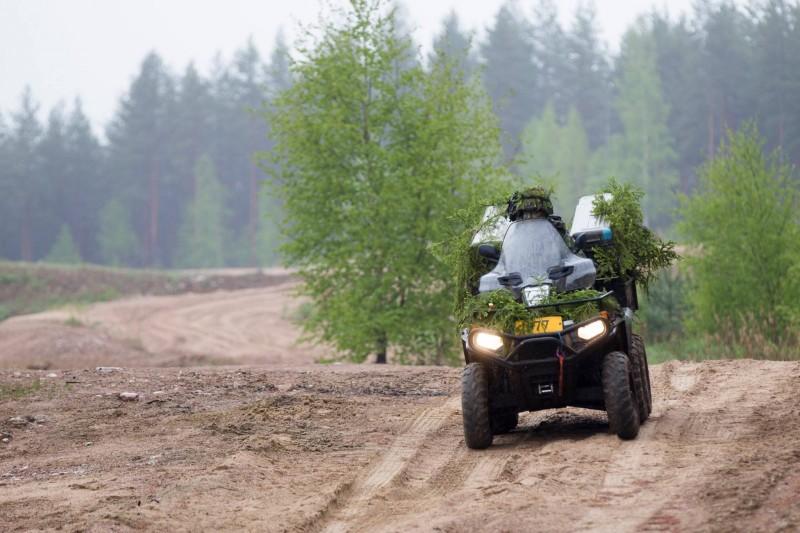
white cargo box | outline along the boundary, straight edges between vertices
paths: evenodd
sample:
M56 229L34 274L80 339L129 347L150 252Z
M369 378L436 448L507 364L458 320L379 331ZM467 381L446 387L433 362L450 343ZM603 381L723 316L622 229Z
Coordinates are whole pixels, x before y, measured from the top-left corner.
M604 229L610 227L607 223L600 220L591 214L594 208L594 200L598 195L589 195L580 198L576 207L570 233L573 237L578 234L590 231ZM604 193L603 197L607 201L613 198L610 193Z

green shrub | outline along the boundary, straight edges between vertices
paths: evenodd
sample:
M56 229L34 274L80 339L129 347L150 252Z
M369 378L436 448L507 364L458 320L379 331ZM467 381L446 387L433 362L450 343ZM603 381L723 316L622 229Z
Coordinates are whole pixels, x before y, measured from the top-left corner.
M63 224L61 227L56 241L45 258L46 262L65 264L80 264L82 260L80 253L72 236L72 233L67 225Z
M539 307L529 310L526 305L516 300L510 291L502 289L473 296L468 296L465 300L462 314L458 317L462 328L476 322L482 326L510 333L517 331L517 322L528 323L539 317L555 315L562 316L564 320L582 321L598 314L602 310L614 310L618 305L611 296L600 302L590 302L574 305L555 306L579 300L598 297L603 293L590 289L559 293L553 292L540 303L544 305L552 305L552 307Z
M684 322L688 307L687 298L687 286L686 275L677 269L667 269L659 274L648 287L647 291L643 291L639 296L640 308L637 315L641 322L644 334L649 341L662 342L680 337L684 331Z
M597 265L599 279L621 278L625 280L633 279L645 289L659 271L671 265L679 257L674 249L675 243L671 241L663 241L645 226L641 205L644 192L632 185L620 183L612 178L601 193L611 193L613 199L609 200L600 194L595 201L593 214L607 222L611 228L613 237L610 246L595 248L595 258Z
M683 202L681 231L700 252L687 259L692 275L692 285L689 294L690 310L685 321L688 332L700 335L718 335L722 324L733 341L738 336L741 342L747 342L753 332L764 335L775 345L782 345L793 336L800 319L800 226L796 217L800 190L789 166L783 164L779 154L765 155L762 141L753 125L748 125L738 132L731 132L715 158L700 170L698 191L695 196Z

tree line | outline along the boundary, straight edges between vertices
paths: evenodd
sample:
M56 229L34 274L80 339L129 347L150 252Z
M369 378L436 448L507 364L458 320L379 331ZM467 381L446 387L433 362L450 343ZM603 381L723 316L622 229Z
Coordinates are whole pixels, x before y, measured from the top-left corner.
M78 98L71 106L57 105L41 123L38 105L29 87L23 93L18 110L0 116L0 210L4 218L0 230L0 257L17 260L85 261L120 266L149 267L209 267L274 264L278 239L276 206L259 187L265 176L253 154L271 146L261 114L272 96L289 86L288 55L280 37L270 58L264 59L251 41L236 52L228 63L218 59L209 75L202 76L192 63L176 75L154 51L146 56L105 130L105 141L97 138Z
M540 175L551 180L567 218L577 197L595 189L599 183L612 175L640 186L647 192L645 210L650 226L668 232L675 220L679 194L691 195L696 189L699 165L715 155L728 129L735 129L752 119L766 140L768 150L779 148L786 163L800 163L800 100L794 96L800 83L800 3L780 0L754 1L745 6L725 0L697 2L692 13L676 18L657 10L640 16L623 36L618 53L610 55L599 37L594 10L584 5L566 28L558 24L555 3L541 2L527 14L511 2L501 8L485 42L477 44L475 57L484 57L486 86L506 134L503 144L522 176Z
M674 225L679 194L691 195L697 187L697 167L716 152L727 130L753 119L770 150L778 148L783 163L800 163L800 98L800 3L781 0L758 1L744 6L729 1L696 3L693 12L677 18L657 10L643 15L628 29L614 54L600 38L594 8L584 3L567 25L560 25L556 3L545 0L529 3L509 2L501 6L480 42L451 13L434 39L432 57L441 53L456 60L465 78L481 80L499 120L505 162L521 179L544 178L555 188L561 210L568 219L575 200L611 175L637 184L647 192L645 210L649 225L669 233ZM12 259L79 260L131 266L208 266L269 264L275 260L280 202L258 187L266 175L252 157L256 151L271 151L270 125L256 114L291 84L288 49L279 41L266 61L250 42L228 63L219 62L206 77L190 65L178 76L154 53L146 57L100 141L94 134L78 100L70 109L56 107L42 125L33 95L26 91L17 110L0 113L0 209L5 219L0 228L0 255ZM414 53L406 61L420 61Z

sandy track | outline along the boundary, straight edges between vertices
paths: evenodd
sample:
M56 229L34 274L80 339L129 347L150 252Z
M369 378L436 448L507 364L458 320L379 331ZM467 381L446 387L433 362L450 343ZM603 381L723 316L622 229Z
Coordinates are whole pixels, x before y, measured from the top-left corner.
M625 443L606 433L604 415L578 409L527 415L516 432L496 439L496 446L481 452L466 451L460 434L458 406L452 399L422 413L386 452L377 457L311 529L326 531L401 531L418 530L467 531L480 530L513 531L535 530L580 531L771 530L800 527L799 465L800 453L800 418L792 396L800 382L800 364L743 362L671 363L655 368L656 400L653 416L636 441ZM783 482L784 501L774 507L764 506L773 491Z
M608 433L604 413L573 409L523 415L520 427L483 452L465 449L460 420L457 369L341 366L124 370L105 375L91 371L57 372L58 378L44 378L44 372L0 372L0 384L6 387L40 377L41 387L32 394L0 403L0 431L11 433L10 443L0 446L0 516L4 516L3 529L163 530L370 531L771 531L800 529L800 411L796 405L800 363L720 361L700 364L672 363L653 367L655 400L653 416L635 441L623 442ZM28 414L43 420L18 429L4 422L11 416ZM123 403L114 396L119 390L135 390L143 395L140 402Z
M0 324L0 368L76 368L99 365L144 366L179 366L203 364L236 364L309 363L328 354L324 348L298 344L299 331L290 318L297 308L297 300L292 297L293 283L284 283L273 287L175 296L144 296L97 304L84 308L60 310L13 318Z
M294 309L290 298L291 284L268 288L214 293L209 295L193 294L170 297L144 297L97 305L78 315L79 320L92 324L100 324L113 335L120 338L132 337L140 339L145 349L151 353L174 352L209 356L222 359L229 364L234 363L256 364L293 362L299 364L313 362L313 351L296 347L297 329L290 322L290 316Z

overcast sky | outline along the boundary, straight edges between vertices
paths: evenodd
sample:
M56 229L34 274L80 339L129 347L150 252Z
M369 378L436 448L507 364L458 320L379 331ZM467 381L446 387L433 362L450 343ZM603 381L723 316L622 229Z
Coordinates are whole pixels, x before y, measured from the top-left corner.
M157 50L171 68L181 71L192 59L202 71L207 71L217 50L227 58L251 36L263 54L269 54L279 29L283 28L290 44L299 22L314 23L325 4L319 0L0 0L0 111L4 114L16 108L24 85L29 84L42 107L40 117L60 100L70 101L80 95L85 109L99 132L110 117L144 56L149 50ZM477 31L480 38L504 0L402 0L415 28L415 39L423 46L428 46L446 14L455 8L464 27ZM655 6L663 10L667 4L672 15L689 10L693 0L597 0L595 4L603 37L614 50L622 33L637 15ZM557 0L563 21L568 22L580 0ZM529 14L534 2L517 0L518 8Z

